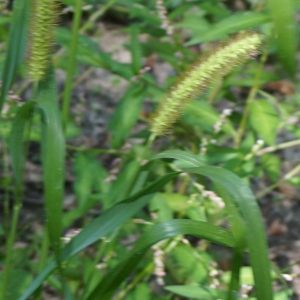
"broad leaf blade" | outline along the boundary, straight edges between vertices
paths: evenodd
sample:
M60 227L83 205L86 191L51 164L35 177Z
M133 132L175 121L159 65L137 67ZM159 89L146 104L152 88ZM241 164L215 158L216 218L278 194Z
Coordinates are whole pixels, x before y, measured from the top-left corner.
M287 0L283 2L276 0L268 0L269 11L272 19L274 23L276 40L277 45L278 49L278 54L286 70L292 75L294 75L296 70L297 64L296 58L298 47L298 32L297 27L296 16L295 1L291 0Z
M277 113L273 106L268 101L261 99L257 99L251 103L250 108L250 122L251 126L262 139L267 143L271 145L275 145L275 139L277 134L277 130L280 121Z

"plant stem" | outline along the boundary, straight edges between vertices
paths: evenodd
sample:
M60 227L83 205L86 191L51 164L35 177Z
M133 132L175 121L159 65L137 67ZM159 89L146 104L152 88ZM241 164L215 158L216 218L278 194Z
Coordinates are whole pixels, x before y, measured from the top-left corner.
M300 164L298 165L285 175L282 179L260 192L255 195L256 198L260 198L264 196L269 192L273 190L279 186L282 183L289 179L290 179L299 172L300 172Z
M240 121L239 127L235 136L234 147L234 148L238 149L244 134L246 127L246 126L250 111L250 106L254 99L258 91L260 83L261 75L262 75L263 67L266 61L268 55L268 51L269 47L267 45L263 54L260 60L260 64L256 73L255 80L254 78L254 83L249 93L248 97L246 101L246 105L244 111L241 122Z
M258 156L264 155L266 153L274 152L278 150L283 149L290 147L297 146L295 145L300 145L300 140L295 140L293 141L282 143L278 145L267 147L259 150L256 154Z
M8 185L9 187L9 182L5 179L5 183L4 200L4 224L5 232L7 232L9 227L9 217L10 213L9 202L9 190ZM3 162L4 174L5 178L7 178L9 178L9 166L7 160L8 151L7 150L7 141L4 137L3 142Z
M93 14L91 16L88 20L82 27L80 30L80 33L82 33L89 29L96 21L96 20L104 14L109 8L115 4L116 0L110 0L109 2L104 5L97 11Z
M65 132L68 120L70 103L72 87L72 81L75 69L75 64L77 49L79 30L82 12L82 0L77 0L75 3L75 13L72 28L72 33L71 40L69 57L67 69L67 75L66 82L64 90L62 108L62 114L63 128Z
M2 292L0 295L0 300L6 300L7 298L6 296L10 271L12 268L12 261L13 249L16 237L19 215L22 206L23 184L22 180L18 179L16 181L15 194L15 198L12 216L11 229L8 236L6 247L5 267L3 275L2 286ZM27 157L29 140L30 136L31 124L32 120L31 119L28 128L27 126L27 131L24 136L25 136L26 145L24 147L24 157ZM23 167L22 169L24 173L25 159L23 161Z
M45 267L48 253L49 245L49 237L47 228L45 226L42 243L39 260L38 267L37 266L38 273L41 273L44 268ZM42 290L40 286L39 288L34 295L36 295L35 300L41 300L41 292Z
M12 262L13 248L16 237L17 228L19 216L19 214L21 207L20 195L18 195L16 200L16 204L14 205L13 212L11 227L11 229L8 237L5 262L5 267L3 275L2 288L1 300L6 300L7 298L6 296L10 271L12 268L11 266Z

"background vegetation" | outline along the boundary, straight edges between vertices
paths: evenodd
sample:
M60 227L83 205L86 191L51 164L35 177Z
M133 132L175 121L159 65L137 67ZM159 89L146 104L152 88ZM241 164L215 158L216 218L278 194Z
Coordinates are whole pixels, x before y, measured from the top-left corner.
M56 7L51 1L42 1L49 11L46 19L31 13L32 1L15 0L11 3L1 2L0 28L1 114L0 124L1 182L0 191L2 208L0 229L1 239L1 286L0 299L124 299L128 300L141 299L298 299L293 281L298 279L291 269L298 261L289 261L284 267L269 259L265 226L259 205L267 222L269 235L287 232L281 223L270 223L268 211L287 197L284 187L294 191L295 199L300 183L299 153L283 152L300 144L298 76L297 70L299 1L255 0L136 1L66 0ZM167 136L150 140L149 126L152 114L159 102L164 100L170 88L188 74L188 68L201 56L216 52L230 36L244 30L255 30L263 35L264 41L258 57L243 65L238 65L226 78L216 78L204 93L190 102ZM41 67L46 62L45 72L32 68L35 29L49 20L49 28L40 35L37 44L41 56L45 44L51 50L35 64ZM116 35L118 47L110 50ZM51 27L55 27L52 42Z

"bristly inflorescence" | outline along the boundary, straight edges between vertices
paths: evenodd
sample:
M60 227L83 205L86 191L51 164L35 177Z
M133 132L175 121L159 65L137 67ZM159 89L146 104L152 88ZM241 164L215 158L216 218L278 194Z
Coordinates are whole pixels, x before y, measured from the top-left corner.
M57 0L33 0L32 7L31 17L30 32L30 43L29 66L28 73L31 79L35 81L39 81L43 78L51 60L51 53L53 41L54 32L54 28L58 18L58 11L57 13L58 4Z
M233 37L228 43L221 45L211 54L195 63L193 67L185 73L184 77L173 87L171 89L166 99L161 102L152 119L150 130L158 137L167 133L172 125L178 118L189 101L204 90L217 79L226 75L236 66L254 57L258 54L262 41L262 37L260 34L253 32L243 32Z

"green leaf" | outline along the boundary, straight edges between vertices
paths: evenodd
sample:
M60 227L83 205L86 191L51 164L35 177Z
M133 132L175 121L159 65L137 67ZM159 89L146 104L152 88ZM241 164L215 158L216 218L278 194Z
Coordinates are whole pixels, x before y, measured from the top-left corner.
M160 193L160 194L168 204L174 212L184 212L190 205L187 203L189 198L185 195L180 194L176 193Z
M189 172L199 174L210 178L216 186L219 194L223 199L226 205L228 217L233 234L235 238L235 250L233 260L231 288L237 290L236 287L238 283L239 271L242 261L242 252L244 245L244 239L246 236L247 244L249 249L251 266L254 274L256 292L258 300L270 300L273 298L272 293L272 284L270 276L270 263L268 257L265 229L260 211L256 201L251 191L240 178L228 170L217 167L209 166L202 166L200 163L198 168L188 168L183 170ZM185 157L193 156L186 152ZM190 161L190 158L185 159L182 154L183 160ZM243 221L239 218L241 213ZM195 166L197 166L197 161L194 161ZM163 157L167 157L166 152Z
M133 160L127 164L126 165L122 170L115 181L112 183L107 195L107 196L104 200L103 198L104 209L110 208L112 206L116 204L126 197L127 197L130 190L134 181L136 180L136 175L141 167L139 162L137 160Z
M29 9L32 1L15 0L13 4L13 11L10 30L8 40L6 60L4 65L3 74L1 74L2 80L2 86L0 94L0 112L1 112L6 96L13 82L15 75L16 77L17 70L22 62L26 47L28 26L29 20Z
M185 162L189 164L190 165L186 165L186 167L191 166L201 166L205 165L205 164L202 157L199 155L192 154L185 151L177 150L168 150L163 152L162 152L154 156L152 159L157 159L170 158L180 160Z
M270 265L268 257L266 238L265 230L260 211L256 201L251 191L238 176L227 170L217 167L210 166L204 167L186 169L185 171L200 174L210 178L218 187L219 193L225 202L227 209L232 209L228 213L229 218L232 218L232 213L235 206L239 209L245 223L247 244L249 249L250 259L251 266L254 274L256 295L258 300L269 300L273 299L272 292L272 282L270 276Z
M38 88L38 97L36 101L41 113L42 121L41 127L42 129L42 138L41 142L42 148L42 157L44 182L45 206L46 210L47 226L51 243L54 250L57 261L60 261L60 240L62 232L62 210L64 194L64 180L65 158L65 142L62 128L60 111L59 110L57 101L58 97L56 90L56 85L54 76L51 69L49 70L46 77L40 84Z
M152 194L158 191L168 182L178 175L178 171L167 175L163 176L151 184L125 200L104 212L103 214L85 227L62 251L62 260L63 262L97 241L104 236L120 226L139 211L143 207L150 201ZM33 294L50 274L57 268L57 264L53 258L46 267L31 284L19 299L20 300L27 300L29 296Z
M267 143L271 145L275 145L275 139L277 134L277 130L279 123L279 118L277 113L273 106L267 101L262 99L260 99L252 102L250 106L250 122L251 126L262 139Z
M220 115L207 101L199 100L194 100L188 104L185 110L185 114L183 117L186 123L190 124L192 126L197 126L204 130L209 132L213 132L213 127L220 119ZM222 125L222 131L230 134L234 134L234 130L233 126L229 123Z
M151 290L150 286L146 283L145 282L140 284L139 284L134 290L127 298L126 296L126 300L142 300L140 299L147 300L151 300Z
M23 173L24 167L24 160L25 162L24 154L25 150L23 145L24 139L24 132L26 127L30 122L34 108L35 102L33 101L29 101L20 108L17 113L14 119L11 133L9 145L13 169L16 180L17 186L22 184Z
M111 142L113 147L116 148L120 147L125 139L128 137L132 128L135 124L140 114L141 109L144 98L145 89L145 85L141 84L132 84L129 88L118 104L116 109L109 124L109 129L112 134L112 140Z
M133 26L130 27L131 41L130 47L132 60L132 66L133 72L137 75L142 67L142 54L141 43L139 42L139 38L138 34L139 32L138 27L133 25Z
M291 75L294 75L297 67L297 63L296 56L298 49L298 26L296 18L295 0L288 0L284 1L284 5L282 5L281 1L273 0L268 0L268 5L270 14L272 19L274 23L275 34L279 57L285 68Z
M207 287L194 286L188 285L180 285L176 286L165 286L164 289L173 293L190 299L211 300L215 300L217 296L217 294L215 290L211 288Z
M178 270L177 276L179 282L189 281L196 282L202 284L206 283L208 279L209 275L208 268L209 263L213 260L209 257L208 253L202 252L190 245L182 244L180 243L172 250L171 255L172 262L174 269ZM201 257L201 259L198 258Z
M150 201L149 210L157 215L157 218L155 218L155 222L161 222L171 220L173 216L171 209L167 202L161 193L157 193Z
M89 38L85 36L80 35L79 37L77 53L77 60L82 63L83 63L99 68L103 68L108 70L114 74L116 74L128 80L129 80L135 75L130 64L121 63L116 61L111 58L112 54L100 51L97 44ZM68 49L70 43L71 35L71 31L65 28L58 27L60 28L56 28L55 37L58 42L64 45Z
M231 16L224 19L211 27L212 28L204 33L200 32L197 36L195 31L195 37L190 40L190 41L186 43L186 46L189 46L205 42L219 39L231 33L255 27L270 21L270 17L265 13L251 12L240 12L242 13L237 13Z
M133 250L132 249L126 258L113 269L107 273L105 277L99 283L86 300L92 300L97 299L97 295L101 295L101 300L107 300L111 299L115 291L120 284L131 272L139 263L149 248L154 244L162 240L182 234L187 234L206 239L213 242L223 245L230 246L234 246L234 241L230 233L225 229L203 222L188 220L169 220L171 221L160 223L155 225L142 236L138 241Z
M10 271L10 273L8 283L8 290L6 295L5 300L14 300L18 298L21 294L26 286L32 282L32 275L28 272L23 269L19 268L16 267L16 268ZM2 283L3 278L3 273L1 273L0 276L0 282Z
M280 173L280 169L281 161L279 157L275 155L271 154L265 154L261 156L262 169L266 172L269 177L274 183L278 181L279 179Z

